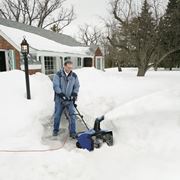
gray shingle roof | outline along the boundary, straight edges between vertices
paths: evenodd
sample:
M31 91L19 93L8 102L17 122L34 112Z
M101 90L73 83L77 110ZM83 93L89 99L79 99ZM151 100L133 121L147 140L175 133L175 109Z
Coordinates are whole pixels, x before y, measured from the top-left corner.
M40 28L32 26L17 22L9 20L4 19L0 17L0 24L6 26L22 30L32 33L36 34L49 39L55 41L64 45L71 46L83 46L82 44L78 42L73 38L70 36L63 34L53 32L49 30L47 30Z

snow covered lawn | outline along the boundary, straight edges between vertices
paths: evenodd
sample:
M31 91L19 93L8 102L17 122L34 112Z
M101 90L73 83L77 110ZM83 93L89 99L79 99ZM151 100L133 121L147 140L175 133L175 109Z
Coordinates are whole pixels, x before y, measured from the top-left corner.
M75 71L79 76L81 86L79 95L78 104L80 111L84 114L89 126L93 125L95 117L105 114L106 119L103 124L104 128L112 129L114 133L115 143L114 147L108 147L105 143L102 148L90 153L76 148L72 148L71 142L67 142L64 148L58 151L39 153L0 153L0 180L77 180L97 180L102 179L107 180L111 179L132 180L179 180L180 174L180 87L180 71L171 72L167 71L149 71L145 77L136 77L136 73L135 69L125 69L121 74L115 69L108 69L104 72L91 68L84 68ZM20 71L12 71L8 72L0 73L0 149L47 149L48 146L42 144L41 139L43 132L43 125L49 121L53 113L54 106L52 84L48 77L42 74L38 73L30 77L32 96L32 101L26 100L25 90L24 73Z

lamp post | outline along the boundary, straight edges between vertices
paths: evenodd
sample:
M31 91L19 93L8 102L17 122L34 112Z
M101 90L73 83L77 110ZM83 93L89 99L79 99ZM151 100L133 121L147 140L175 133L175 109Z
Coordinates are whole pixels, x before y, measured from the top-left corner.
M27 94L27 99L31 99L30 89L29 76L28 63L28 59L27 55L29 54L29 45L26 40L25 37L24 38L21 44L21 52L23 56L24 60L25 72L26 88Z

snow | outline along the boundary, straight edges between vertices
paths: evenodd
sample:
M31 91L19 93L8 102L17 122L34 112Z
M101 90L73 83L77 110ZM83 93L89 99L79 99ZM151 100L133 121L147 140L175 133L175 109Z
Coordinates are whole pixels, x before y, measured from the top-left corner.
M32 70L37 70L38 68L38 70L42 68L42 65L40 64L30 64L29 63L28 68ZM21 67L21 70L24 70L25 66L24 68L24 65L19 66Z
M0 73L0 80L1 84L0 93L0 111L1 109L0 118L1 125L0 128L0 134L1 148L5 149L8 148L16 148L21 149L26 148L30 148L34 145L38 147L42 147L40 140L42 133L43 129L40 120L45 118L51 113L53 108L52 97L53 92L51 86L51 82L49 82L49 78L44 75L40 73L31 76L30 83L32 90L32 100L30 101L26 99L25 78L24 72L16 70L12 71ZM49 98L43 98L47 96Z
M63 53L68 53L86 55L89 51L89 47L73 47L61 44L43 37L36 34L31 33L21 30L14 28L1 25L0 26L0 31L2 31L5 35L9 37L10 40L16 44L19 48L20 50L20 45L24 36L25 36L31 48L41 51L49 51Z
M101 149L90 152L74 148L71 142L67 142L64 148L57 151L42 153L0 153L0 179L15 180L13 179L24 180L37 179L52 180L87 179L85 180L110 179L137 180L179 180L180 150L180 113L179 109L180 105L180 83L179 85L180 73L177 71L172 72L166 71L149 71L145 77L136 77L136 69L124 69L121 74L115 69L107 69L106 72L100 71L93 68L84 68L75 70L79 77L81 86L79 95L78 104L80 111L84 114L89 126L93 125L95 117L105 114L106 119L102 124L104 128L112 129L114 133L115 143L114 147L108 147L105 143ZM44 149L49 148L41 143L43 126L52 116L54 107L53 98L52 84L48 77L40 73L30 76L30 80L32 93L32 100L28 101L25 97L25 89L24 74L21 70L8 72L0 73L0 80L1 84L0 93L0 107L1 111L0 116L0 149L33 149L40 148Z

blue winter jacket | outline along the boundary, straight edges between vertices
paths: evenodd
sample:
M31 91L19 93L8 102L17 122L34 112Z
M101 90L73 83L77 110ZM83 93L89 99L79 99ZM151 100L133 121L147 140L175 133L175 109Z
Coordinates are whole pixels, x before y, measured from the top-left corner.
M64 69L61 69L61 70L57 72L54 76L53 81L53 88L55 92L55 98L59 97L56 95L62 93L63 93L67 96L65 97L70 97L72 93L77 93L78 95L80 85L79 82L78 77L75 72L70 72L68 76L67 77L64 71Z

